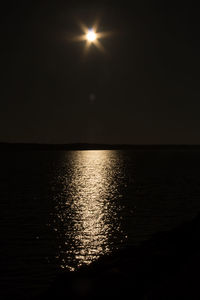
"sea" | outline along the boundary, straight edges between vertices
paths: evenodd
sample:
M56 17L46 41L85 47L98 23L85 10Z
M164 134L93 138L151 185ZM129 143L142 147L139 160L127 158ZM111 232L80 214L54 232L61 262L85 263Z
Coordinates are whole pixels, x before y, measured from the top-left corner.
M149 239L156 233L169 230L195 217L200 210L200 150L176 149L163 149L123 150L112 150L34 151L30 150L0 151L0 289L0 299L7 299L11 297L27 299L32 296L37 296L45 292L59 274L66 271L75 272L84 265L89 265L103 256L112 254L117 249L123 249L129 246L136 246Z

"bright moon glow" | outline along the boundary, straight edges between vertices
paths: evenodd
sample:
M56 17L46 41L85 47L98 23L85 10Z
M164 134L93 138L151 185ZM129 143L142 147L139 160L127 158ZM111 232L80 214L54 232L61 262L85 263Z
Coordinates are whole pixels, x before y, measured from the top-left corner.
M97 36L93 29L90 29L87 34L86 37L89 42L92 42L96 40Z
M93 27L94 28L89 28L84 24L81 22L80 21L80 26L84 34L77 36L71 39L74 41L80 42L81 41L85 41L85 53L87 53L91 45L93 45L97 47L100 51L105 53L105 50L102 44L99 39L108 37L112 34L108 32L98 32L98 21L96 21Z

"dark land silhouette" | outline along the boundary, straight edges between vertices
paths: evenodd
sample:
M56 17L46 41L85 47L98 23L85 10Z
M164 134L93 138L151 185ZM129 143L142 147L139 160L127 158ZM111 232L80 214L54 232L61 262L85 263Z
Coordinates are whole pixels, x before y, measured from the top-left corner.
M108 144L86 143L81 143L59 144L50 144L30 143L0 143L0 151L7 151L26 150L62 150L130 150L185 150L200 150L200 145L196 144L176 144L178 145L170 144Z
M42 295L41 299L64 299L65 297L69 299L114 299L119 296L122 299L147 299L151 300L156 299L200 299L199 279L200 259L200 213L194 220L183 224L177 228L167 232L161 232L156 234L148 241L143 242L140 246L127 248L111 255L103 258L87 267L82 267L78 272L63 272L55 281L45 295Z

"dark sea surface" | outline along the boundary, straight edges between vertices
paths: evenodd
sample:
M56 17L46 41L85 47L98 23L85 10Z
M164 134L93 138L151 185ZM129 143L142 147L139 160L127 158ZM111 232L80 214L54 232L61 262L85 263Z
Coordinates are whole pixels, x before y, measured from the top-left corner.
M0 252L0 298L5 299L13 295L27 298L31 295L38 295L47 289L55 277L65 269L75 271L84 264L89 264L106 254L112 253L116 249L121 249L131 245L137 245L148 239L156 232L167 230L175 227L184 221L191 220L200 210L200 150L171 150L120 150L54 151L0 151L0 232L1 241Z

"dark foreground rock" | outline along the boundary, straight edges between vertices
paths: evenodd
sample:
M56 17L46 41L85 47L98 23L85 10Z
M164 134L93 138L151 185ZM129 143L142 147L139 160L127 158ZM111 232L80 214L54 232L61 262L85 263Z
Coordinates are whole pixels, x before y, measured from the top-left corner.
M150 241L145 242L139 247L132 247L114 254L112 256L103 258L87 267L84 267L77 272L66 272L59 276L48 291L41 299L97 299L122 297L126 299L132 298L133 299L200 299L200 213L192 222L184 224L178 228L169 232L156 234Z

